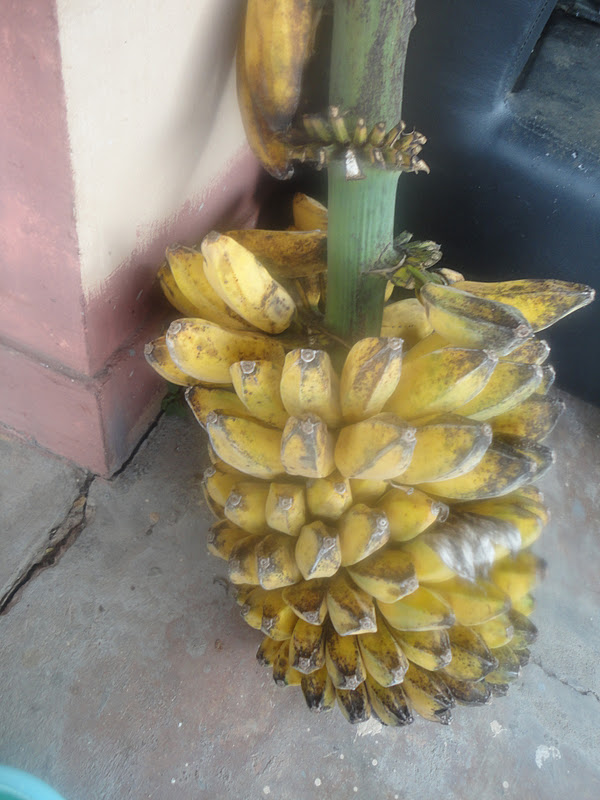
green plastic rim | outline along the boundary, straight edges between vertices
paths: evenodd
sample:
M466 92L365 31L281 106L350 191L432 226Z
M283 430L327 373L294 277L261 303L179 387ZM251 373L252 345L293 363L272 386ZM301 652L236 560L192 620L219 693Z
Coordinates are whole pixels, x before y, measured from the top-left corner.
M64 798L44 782L33 776L16 768L0 765L0 800L64 800Z

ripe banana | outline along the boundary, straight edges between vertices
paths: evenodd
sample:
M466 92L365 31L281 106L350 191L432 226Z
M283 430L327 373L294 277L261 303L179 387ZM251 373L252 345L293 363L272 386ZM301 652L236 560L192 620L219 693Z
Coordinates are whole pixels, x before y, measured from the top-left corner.
M522 649L533 643L537 638L537 628L526 616L512 608L507 615L514 629L514 633L511 642L512 647L518 649Z
M450 347L434 351L412 361L405 359L399 383L386 406L386 410L390 411L402 418L410 420L431 414L451 411L465 404L482 390L490 378L498 362L496 357L481 350Z
M507 612L510 606L510 601L507 595L494 584L480 578L475 582L457 577L435 585L435 590L451 607L459 624L467 626L475 625L486 622Z
M322 275L327 269L326 252L327 238L326 233L319 231L277 231L257 229L228 230L227 235L251 252L275 278L285 280Z
M498 662L481 636L471 627L455 625L448 632L452 655L451 661L445 668L445 674L460 681L478 681L494 670L498 666Z
M528 547L539 538L544 526L543 519L535 513L516 502L512 502L507 495L503 497L461 504L458 508L462 511L506 521L515 527L519 532L521 540L521 547Z
M290 416L285 426L281 439L281 461L289 475L298 475L310 478L318 478L325 477L332 473L335 467L334 458L334 440L326 425L318 416L307 415L300 417Z
M273 668L273 679L277 686L294 686L301 685L302 674L291 665L290 660L290 648L284 643L280 648L274 661Z
M336 574L341 565L341 553L339 541L336 530L327 526L321 521L317 520L303 526L296 541L295 556L298 567L305 580L330 577Z
M426 719L444 724L449 724L451 720L451 709L455 704L453 696L444 682L434 674L429 671L411 663L403 681L402 687L408 699L410 705L418 714Z
M250 533L265 533L267 529L265 506L269 490L269 483L258 481L250 481L246 479L234 483L224 505L225 516L232 522Z
M367 722L371 715L371 709L365 683L364 681L355 689L351 690L337 689L336 694L338 705L344 716L350 724L358 724Z
M449 567L442 559L436 550L423 538L420 536L403 543L401 546L402 551L407 554L412 560L416 575L419 584L424 583L437 583L449 580L455 575L454 570Z
M268 480L278 477L285 472L280 456L281 444L281 432L255 421L211 410L206 419L206 429L212 446L218 457L231 466L251 476Z
M409 632L390 628L392 634L401 647L408 659L414 664L428 670L436 670L446 667L452 659L448 632L443 629Z
M246 360L233 363L230 368L230 374L235 392L251 415L261 421L280 428L284 427L288 416L281 400L279 389L282 371L282 365L276 362L261 360L252 361Z
M489 703L491 698L491 691L485 680L477 681L465 681L459 680L448 675L446 670L441 670L435 676L443 682L455 700L462 705L483 705Z
M477 420L488 420L492 417L508 412L525 400L540 387L544 374L542 366L501 360L497 365L490 379L482 391L466 404L455 410L457 414Z
M166 342L170 355L177 366L187 374L205 383L231 384L230 366L238 360L264 359L282 362L284 355L282 346L269 337L239 331L233 332L208 321L200 319L184 318L171 323L166 333Z
M265 515L268 526L277 531L296 537L307 520L307 507L304 486L290 483L270 482L265 507Z
M351 566L346 569L356 585L378 600L384 603L393 603L418 589L418 584L412 559L405 553L397 549L387 548L378 550L370 556Z
M177 284L166 259L159 269L157 275L159 283L164 295L171 305L179 311L185 317L203 316L199 308L194 305L181 290Z
M208 415L213 411L219 410L225 413L231 414L235 416L243 416L247 414L247 410L237 396L232 392L227 389L219 388L208 388L198 385L189 388L185 393L186 400L198 422L205 428Z
M409 706L405 692L400 684L384 688L367 673L365 684L372 711L375 715L384 725L398 727L410 724L414 721Z
M541 365L548 357L550 353L550 347L547 341L535 337L531 337L512 351L505 359L514 362Z
M377 502L376 507L386 514L390 528L390 540L398 542L408 541L419 535L437 520L443 522L448 516L448 507L444 504L435 500L424 493L411 487L395 487L386 492Z
M286 646L285 643L276 641L265 635L257 651L256 656L257 660L261 666L266 666L273 667L275 659L280 648Z
M339 473L335 472L325 478L308 480L306 487L306 498L309 511L313 517L330 520L336 520L352 505L353 499L349 480L344 479Z
M292 207L293 213L293 223L296 229L300 231L309 231L316 230L327 231L328 223L328 212L325 206L315 199L301 192L295 192L293 199Z
M346 637L350 635L376 631L377 627L374 602L372 597L354 584L344 572L338 572L329 583L326 601L330 622L340 636Z
M582 284L550 279L522 279L509 281L488 283L484 282L466 281L455 284L462 290L482 298L490 299L517 308L536 332L545 329L561 319L593 301L596 292L590 287Z
M389 523L385 514L378 510L374 510L363 504L356 504L345 513L338 522L337 529L341 554L341 562L344 567L355 564L373 553L386 544L390 536Z
M294 539L284 534L273 533L263 537L256 547L257 571L259 582L262 587L269 590L282 588L297 583L301 578L301 574L296 563L294 555L295 543Z
M333 684L336 688L350 690L355 689L365 680L366 674L359 647L357 637L352 635L344 636L339 635L330 623L326 631L326 667Z
M333 368L329 355L324 350L302 349L294 349L286 355L280 382L281 400L289 415L298 416L305 414L316 414L330 427L337 427L341 421L339 380Z
M308 675L303 675L301 681L302 690L309 710L319 712L332 710L335 704L336 696L336 691L330 678L326 666Z
M484 680L494 694L502 696L508 691L508 684L516 679L520 675L521 667L518 657L509 645L494 649L494 655L499 663L496 669L488 674Z
M394 482L411 485L454 478L469 472L480 462L492 440L492 430L490 426L455 415L448 414L436 418L416 427L416 442L411 461L405 471L394 478Z
M381 412L397 386L400 377L402 364L402 340L397 338L383 338L371 337L360 340L352 347L348 354L342 370L339 389L341 401L341 411L345 422L350 423L358 422Z
M292 635L298 619L292 609L288 606L283 598L283 593L281 589L275 590L266 592L263 607L263 612L261 630L272 639L280 641L285 641L290 639Z
M378 615L377 622L377 631L364 633L357 637L360 651L363 662L368 674L381 686L388 687L401 683L409 665L406 657L402 649L394 637L390 632L383 619Z
M242 481L246 480L247 476L235 470L231 471L225 471L219 466L212 465L205 470L203 477L203 483L211 499L220 506L224 507L231 492L235 485ZM251 532L259 532L257 531L248 531Z
M545 562L528 550L522 550L514 557L509 556L497 562L490 572L490 580L514 602L519 600L533 589L543 577L546 566Z
M512 609L508 613L501 615L481 624L473 626L470 629L479 635L488 647L492 649L506 645L514 639L514 626L511 620ZM532 625L526 617L523 617L529 625Z
M409 464L415 445L415 431L394 413L382 412L362 421L342 428L339 433L335 447L335 464L342 475L350 478L384 480L388 480L403 472Z
M494 433L515 436L539 442L546 438L554 428L565 407L564 402L558 398L541 395L533 394L515 408L490 420Z
M280 333L289 327L295 312L295 304L288 292L275 280L252 253L229 236L213 231L204 238L202 244L202 254L204 258L204 274L214 290L223 301L246 321L263 331L270 334Z
M313 625L322 625L327 616L326 597L326 581L317 579L301 581L283 590L283 599L299 618Z
M453 286L445 286L429 282L419 289L419 299L425 307L429 321L435 331L456 346L477 348L491 351L500 356L508 354L532 335L532 328L522 314L517 309L497 301L472 295Z
M350 479L350 488L354 502L361 502L371 506L380 499L388 489L388 481L364 479Z
M320 669L325 665L325 631L321 625L313 625L300 618L296 624L290 641L289 650L290 662L293 667L301 673L308 674Z
M235 584L248 584L259 585L257 562L256 557L256 545L260 542L262 537L255 535L248 535L240 540L232 547L228 560L228 568L229 580Z
M198 380L182 371L174 362L169 352L166 342L166 336L160 336L148 343L144 347L144 353L147 363L162 377L171 383L181 386L190 387L198 383Z
M229 520L222 520L213 524L209 532L207 542L207 548L210 553L224 560L228 561L235 546L248 536L248 532L231 523Z
M384 306L381 333L381 337L397 337L403 340L405 349L408 350L432 333L433 329L429 321L424 307L417 298L406 298Z
M455 618L451 607L438 595L433 591L423 586L419 586L415 591L399 600L392 603L385 603L378 600L378 608L390 626L398 630L413 631L433 630L449 628L454 624Z

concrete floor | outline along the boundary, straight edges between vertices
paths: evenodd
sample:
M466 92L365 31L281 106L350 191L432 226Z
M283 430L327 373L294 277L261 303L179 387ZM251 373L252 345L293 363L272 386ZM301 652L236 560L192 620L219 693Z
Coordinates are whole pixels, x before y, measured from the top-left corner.
M533 617L540 631L531 662L507 696L481 708L457 707L452 725L446 728L419 719L407 729L383 729L376 722L352 728L337 711L328 715L311 715L298 688L279 689L253 656L261 636L244 624L227 586L223 563L206 554L205 539L210 517L201 500L200 479L206 460L202 430L190 421L163 417L126 468L110 481L96 478L25 444L0 439L0 486L2 509L0 536L0 589L8 602L0 621L0 761L32 772L50 783L69 800L201 800L205 798L295 800L310 798L405 800L463 800L495 798L592 800L600 797L600 636L599 631L600 411L568 397L568 408L552 437L559 463L542 484L554 516L537 549L549 562L547 581L537 591L538 607Z

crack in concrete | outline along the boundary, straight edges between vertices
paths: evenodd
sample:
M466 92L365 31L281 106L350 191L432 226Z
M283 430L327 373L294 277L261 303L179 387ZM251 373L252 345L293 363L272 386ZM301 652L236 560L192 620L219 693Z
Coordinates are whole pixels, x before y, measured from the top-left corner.
M129 456L123 463L119 469L112 474L108 480L113 481L126 471L138 454L142 447L146 444L162 418L166 413L161 409L154 420L150 425Z
M541 659L532 657L531 662L540 668L543 673L548 677L556 680L565 686L573 690L577 693L583 696L590 696L594 697L596 701L600 703L600 695L591 689L586 689L574 685L568 682L565 678L561 678L558 674L552 672L543 666Z
M91 485L96 476L89 472L82 483L79 494L69 509L61 523L49 531L46 545L42 552L35 555L30 563L15 580L10 588L0 600L0 615L7 613L17 600L21 590L43 570L58 563L63 554L75 541L91 519L88 513L88 496Z

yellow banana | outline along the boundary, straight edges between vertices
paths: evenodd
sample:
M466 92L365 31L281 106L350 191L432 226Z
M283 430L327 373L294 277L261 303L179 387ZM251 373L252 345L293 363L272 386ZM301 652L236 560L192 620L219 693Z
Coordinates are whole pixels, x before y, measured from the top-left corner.
M389 523L385 514L379 510L374 510L363 504L356 504L351 508L339 519L337 528L341 554L341 562L343 566L355 564L385 545L390 536Z
M449 724L451 720L451 709L455 704L451 692L442 680L433 673L416 665L411 663L403 681L402 687L413 710L425 719L443 724Z
M228 230L227 235L254 254L261 264L276 278L286 280L316 276L326 273L327 267L326 254L327 236L325 232L317 231L284 231L257 229Z
M321 625L313 625L300 618L296 624L290 643L290 661L292 666L302 673L308 674L322 668L325 664L325 631Z
M282 590L285 601L298 617L312 625L322 625L327 616L326 597L326 581L317 579L303 580Z
M301 573L306 580L331 577L336 573L341 565L341 551L336 530L327 526L321 521L317 521L304 525L296 539L295 558Z
M437 629L411 632L407 631L400 631L391 627L392 634L403 650L405 655L412 663L429 670L436 670L447 666L452 658L448 632L443 629Z
M284 428L288 416L281 400L279 389L282 371L282 366L276 362L261 360L255 361L246 360L233 363L230 368L230 376L237 395L253 417L279 428Z
M337 632L341 636L346 636L375 631L377 628L373 598L354 584L344 572L339 572L329 583L326 601L330 621Z
M367 722L371 715L371 708L364 680L356 689L346 690L340 688L336 689L336 696L338 705L344 716L350 724L358 724Z
M281 377L280 388L282 402L289 415L298 416L311 413L317 415L330 427L337 427L341 421L339 397L340 390L338 378L333 368L329 355L324 350L297 349L289 352L286 356Z
M503 497L461 504L460 510L475 514L492 517L511 523L520 533L522 547L528 547L539 538L545 524L542 518L534 512L516 502L511 501L507 495Z
M512 648L522 649L533 643L537 638L537 628L526 616L512 608L508 613L509 620L514 629L514 633L511 642Z
M298 475L310 478L318 478L325 477L332 473L335 467L334 456L334 440L326 425L318 416L306 415L301 417L290 416L281 435L281 460L287 473L291 475Z
M198 383L198 379L194 378L183 371L175 364L169 352L166 342L166 336L160 336L145 345L144 350L145 359L161 377L174 384L187 387L193 386Z
M267 523L271 528L294 537L298 535L302 527L306 522L307 511L305 494L303 485L288 483L270 482L265 508L265 515Z
M490 378L497 363L496 357L481 350L449 347L429 353L410 362L405 359L400 380L397 388L386 405L386 409L405 419L413 419L431 414L451 411L465 404L482 390Z
M277 477L285 472L280 456L281 442L281 432L255 421L211 410L206 419L206 429L212 446L218 457L234 468L254 477L269 480Z
M436 332L433 331L415 344L405 353L404 358L405 364L430 353L453 346L446 339Z
M433 548L422 537L417 537L405 542L401 546L402 551L411 557L415 570L417 579L419 583L425 582L438 583L454 577L454 571L448 566L444 562Z
M338 473L334 472L326 478L314 479L307 481L306 488L306 497L308 508L313 517L330 520L336 520L352 505L353 499L349 480L345 479Z
M263 607L263 614L261 628L262 632L274 640L285 641L290 639L298 619L291 607L287 605L283 597L282 589L277 589L266 592Z
M224 302L245 320L266 333L273 334L281 333L289 327L295 312L295 304L288 292L275 280L252 253L229 236L212 231L204 238L201 246L204 259L204 273L209 283Z
M513 307L519 310L536 332L545 329L564 317L590 303L594 300L595 292L591 287L582 284L550 279L522 279L500 282L487 282L464 281L455 285L463 290L481 298L490 299Z
M326 667L333 684L336 688L349 690L356 689L365 679L366 674L359 647L357 637L352 635L342 636L338 634L332 625L328 625L326 632Z
M335 704L336 696L336 691L330 678L326 666L308 675L303 675L301 681L301 686L308 708L312 711L320 712L332 710Z
M159 269L157 275L160 287L169 303L185 317L203 316L200 310L181 290L177 284L167 260L165 260Z
M450 663L445 668L445 673L455 679L467 681L476 681L480 680L497 667L498 663L482 637L471 627L455 625L448 632L452 656Z
M540 368L542 372L542 378L540 384L535 390L537 394L546 395L554 383L556 375L554 368L550 365L545 365Z
M268 666L273 667L275 659L280 648L288 646L285 642L279 642L274 640L265 635L257 651L256 656L258 662L263 666Z
M415 444L414 428L410 427L396 414L383 412L368 419L342 428L339 433L335 448L335 464L342 475L349 478L387 480L403 472L410 462Z
M228 560L228 564L229 580L235 584L250 584L257 585L259 584L256 554L256 546L262 537L248 534L246 537L240 539L232 548Z
M488 647L492 649L503 646L511 641L514 637L514 626L511 617L512 609L507 613L499 616L478 625L472 626L471 629L479 635ZM532 625L526 617L523 617L530 626Z
M263 606L267 593L262 587L256 587L246 594L244 601L241 605L240 612L242 617L249 626L257 630L261 630L263 613Z
M377 621L377 631L364 633L357 637L363 663L370 676L381 686L388 687L401 683L408 668L408 661L402 649L387 627L383 619L379 617Z
M384 603L378 600L378 608L390 626L398 630L413 631L431 630L449 628L454 624L455 618L452 609L438 594L420 585L414 592L393 603Z
M242 26L241 34L238 38L236 57L236 75L237 95L241 118L250 147L264 168L274 177L280 179L289 179L293 174L293 169L290 162L289 149L286 143L276 134L272 131L266 121L262 112L256 105L252 98L246 66L245 43L245 26Z
M397 549L387 548L378 551L348 568L348 572L357 586L372 595L376 600L386 603L393 603L416 590L418 585L412 560L407 554Z
M258 578L261 586L266 589L279 589L296 583L302 578L294 557L295 540L288 536L278 533L273 533L263 537L256 547L257 569Z
M244 36L244 61L250 95L264 117L267 124L274 131L283 131L289 126L298 106L303 68L310 51L313 33L314 7L312 0L248 0Z
M269 484L261 481L250 481L246 479L234 483L224 505L225 516L232 522L250 533L264 533L267 529L265 506L269 490Z
M411 724L413 720L406 696L401 684L388 687L382 686L367 673L365 685L373 713L385 725L398 727Z
M440 670L435 676L443 682L455 700L462 705L483 705L489 703L491 698L491 691L485 680L477 681L466 681L457 679L449 675L446 670Z
M545 572L545 562L528 550L522 550L515 556L509 556L495 563L490 573L490 580L514 602L531 592L542 578Z
M296 686L301 685L302 673L295 669L290 662L290 648L284 644L280 648L274 660L273 669L273 678L275 683L279 686Z
M350 479L350 488L354 502L359 502L371 505L377 502L384 494L388 488L388 482L381 480L359 479Z
M535 599L532 594L527 594L512 603L512 609L527 617L532 614L535 609Z
M542 366L501 360L496 367L489 381L479 394L464 405L456 409L457 414L477 420L487 420L499 414L506 413L524 401L540 387L544 374Z
M433 330L423 306L416 298L406 298L384 306L381 333L381 337L397 337L403 340L405 350L408 350L431 334Z
M247 330L252 327L232 310L228 305L213 289L204 274L204 258L201 252L193 248L177 245L172 245L166 249L167 262L175 283L180 295L187 299L187 305L191 304L191 313L186 313L182 307L182 313L189 317L198 317L234 330ZM181 302L175 307L183 306ZM163 281L165 277L163 272Z
M459 624L467 626L480 624L508 612L510 601L507 595L494 584L481 578L474 582L461 578L455 577L435 585L435 590L451 607Z
M411 487L397 487L389 490L378 501L376 506L386 514L390 527L390 537L392 541L401 542L412 539L420 534L436 521L443 522L448 516L448 507L444 504L435 500L424 493Z
M211 554L228 561L235 546L242 540L248 538L248 532L231 523L229 520L222 520L212 525L208 535L208 550Z
M547 341L533 337L531 337L508 354L505 359L512 362L533 364L534 365L541 365L548 357L550 353L550 347Z
M474 468L482 459L492 440L492 431L489 425L469 420L456 415L446 414L416 427L416 442L411 461L405 471L394 478L395 482L410 485L449 479L462 475Z
M402 341L397 338L384 338L370 337L361 340L354 345L348 354L341 374L339 390L341 401L341 411L345 422L350 423L358 422L381 412L397 386L400 377L402 364Z
M230 367L232 363L241 360L265 359L282 362L284 355L283 347L271 338L261 335L228 330L206 320L193 318L184 318L171 323L167 331L166 341L169 352L176 365L187 374L202 382L220 384L231 384Z
M532 335L532 329L522 313L513 307L497 301L475 296L455 287L461 284L446 286L428 282L419 291L419 299L424 305L430 323L435 331L456 346L486 349L499 355L507 355Z
M509 683L515 680L519 675L521 670L520 661L509 644L495 649L494 654L498 662L496 669L488 674L485 679L486 684L490 687L493 693L501 696L507 693Z
M535 441L541 441L547 437L554 428L565 406L564 402L558 398L541 395L533 394L518 406L512 410L494 417L490 422L495 433L521 437Z
M189 388L185 394L186 400L198 422L204 427L206 427L206 419L211 412L218 410L236 416L243 416L248 413L246 408L235 394L227 389L219 388L208 388L197 385Z
M295 192L293 199L292 207L293 213L293 222L296 229L300 231L307 231L316 230L327 231L328 223L328 212L325 206L315 199L301 192Z
M242 481L246 480L247 476L237 471L225 471L220 466L212 465L205 470L203 477L203 482L211 499L220 506L224 507L231 492L235 485Z

